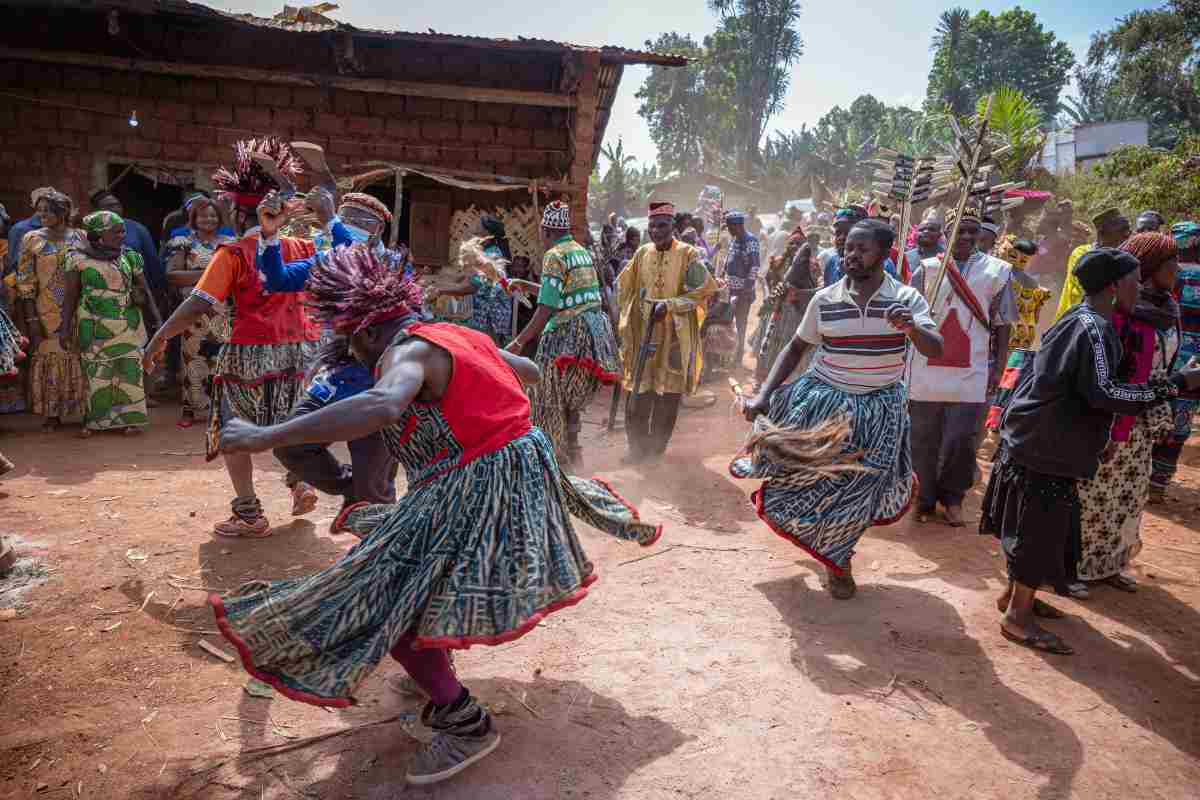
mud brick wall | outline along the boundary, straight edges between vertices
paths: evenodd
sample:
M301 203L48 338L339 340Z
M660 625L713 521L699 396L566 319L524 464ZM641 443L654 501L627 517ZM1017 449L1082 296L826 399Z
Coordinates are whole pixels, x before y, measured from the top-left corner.
M230 161L232 143L248 136L271 133L290 140L312 141L325 147L333 167L375 159L533 178L560 179L570 171L573 119L568 110L488 103L477 103L349 91L269 86L242 81L181 78L129 72L0 60L0 86L5 95L0 103L0 199L16 219L27 215L29 190L51 184L86 205L86 195L103 185L108 165L138 162L206 176L218 165ZM140 125L131 128L127 117L136 108ZM586 193L586 165L580 174Z

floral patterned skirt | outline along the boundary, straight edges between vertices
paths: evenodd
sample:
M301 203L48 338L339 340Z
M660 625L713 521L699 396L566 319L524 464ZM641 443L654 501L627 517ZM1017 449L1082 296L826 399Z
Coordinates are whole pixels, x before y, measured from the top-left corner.
M1089 581L1101 580L1119 574L1140 551L1142 546L1139 532L1142 514L1149 495L1153 442L1146 416L1142 415L1133 426L1127 441L1117 443L1112 458L1102 463L1093 479L1078 481L1078 491L1081 507L1081 549L1077 571L1080 580Z
M79 354L62 350L57 338L43 340L33 357L30 372L30 387L31 411L35 414L50 418L83 416L87 395L87 382L84 375Z
M199 415L207 412L210 405L211 384L220 347L228 341L231 333L231 321L228 314L221 308L216 308L213 314L201 317L181 336L181 352L180 381L183 410Z

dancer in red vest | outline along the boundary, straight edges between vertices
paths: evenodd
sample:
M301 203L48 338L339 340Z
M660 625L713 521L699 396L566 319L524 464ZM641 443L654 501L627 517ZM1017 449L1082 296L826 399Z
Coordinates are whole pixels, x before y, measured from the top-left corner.
M195 321L221 303L230 302L235 311L231 340L222 346L214 372L206 451L209 461L218 455L217 438L221 425L235 417L261 425L270 425L287 418L303 390L307 356L319 338L319 329L309 320L302 302L302 293L266 293L262 276L256 269L256 256L262 246L258 227L248 227L256 218L257 208L269 191L283 189L254 158L266 155L275 161L280 175L293 176L300 173L300 161L287 144L269 137L236 144L237 161L232 171L221 169L213 176L213 184L233 201L241 240L217 249L195 289L148 344L145 357L148 368L161 355L170 339L187 331ZM254 488L252 460L245 454L223 456L236 494L232 504L232 517L216 525L213 532L224 536L262 538L270 535L270 526ZM312 256L316 249L310 241L283 237L279 238L285 263ZM312 487L302 483L293 488L294 514L310 510L316 496Z

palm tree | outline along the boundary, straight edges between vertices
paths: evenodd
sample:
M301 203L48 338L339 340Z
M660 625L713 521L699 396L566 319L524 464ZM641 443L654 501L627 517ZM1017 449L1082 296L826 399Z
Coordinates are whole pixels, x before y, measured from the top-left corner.
M1012 145L1012 150L997 159L1003 180L1022 180L1025 176L1026 168L1041 151L1047 135L1042 129L1042 113L1034 101L1019 90L1011 87L1002 87L992 93L993 101L989 131L994 144L998 147ZM977 103L977 119L982 117L989 98L985 95Z
M601 182L605 199L604 215L613 212L625 216L627 204L636 202L636 198L631 197L631 176L636 160L634 156L625 153L620 136L615 147L607 144L602 146L601 155L609 161L609 167Z
M943 83L941 87L939 100L955 113L962 114L968 112L970 99L969 90L962 78L959 67L959 56L969 38L970 13L967 9L959 7L945 11L941 15L931 43L931 50L938 54L935 58L943 61Z

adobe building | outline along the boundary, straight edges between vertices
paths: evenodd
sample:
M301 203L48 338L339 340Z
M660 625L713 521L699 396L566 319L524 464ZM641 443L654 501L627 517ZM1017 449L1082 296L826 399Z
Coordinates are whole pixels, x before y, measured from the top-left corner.
M581 211L624 67L629 64L684 65L684 58L610 47L587 47L551 41L366 30L293 8L273 19L227 13L185 0L10 0L0 41L0 197L15 220L29 215L29 190L49 184L71 195L84 212L90 192L111 186L130 214L158 234L162 220L191 188L207 188L214 167L230 160L235 140L265 134L322 144L338 177L399 209L396 237L409 244L417 263L444 264L484 210L499 211L508 223L516 252L540 258L536 235L537 210L559 196ZM575 214L577 233L586 225L581 213Z

